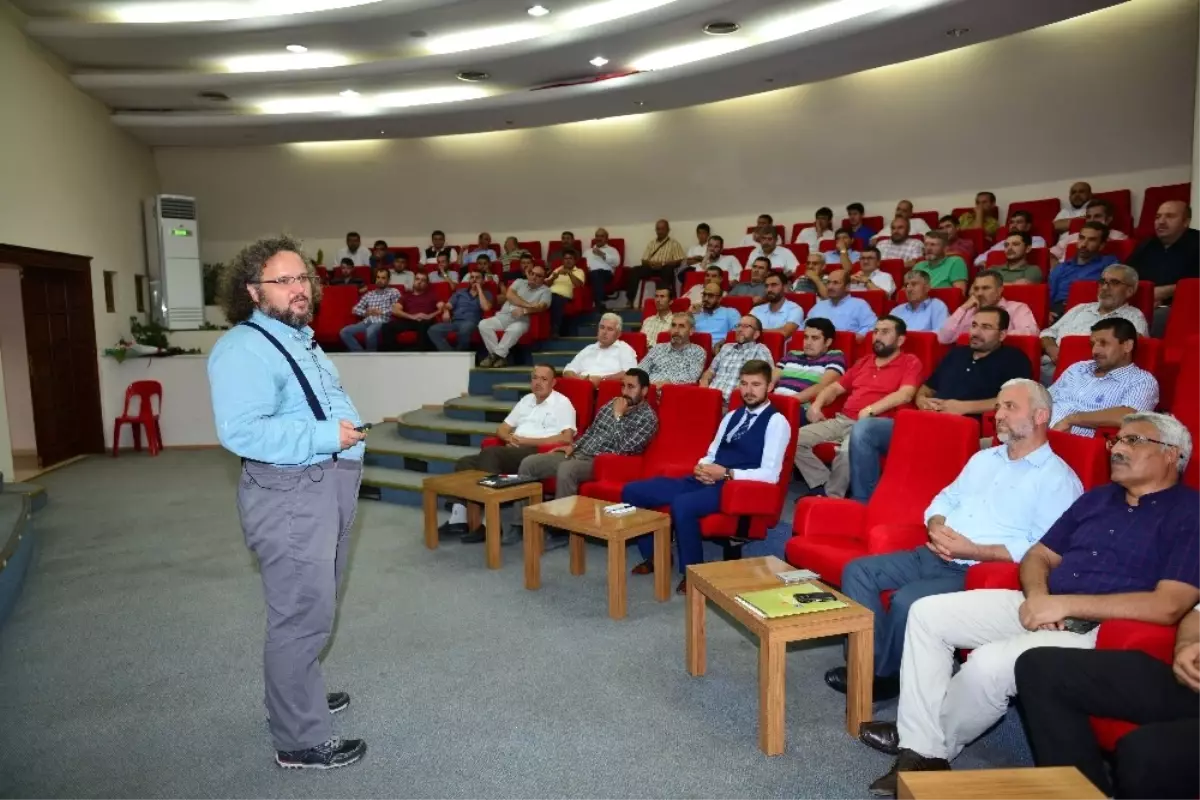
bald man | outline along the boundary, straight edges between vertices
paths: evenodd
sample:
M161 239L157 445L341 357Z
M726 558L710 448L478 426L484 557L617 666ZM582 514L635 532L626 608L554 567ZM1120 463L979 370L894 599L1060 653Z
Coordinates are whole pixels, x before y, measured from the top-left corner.
M1168 201L1160 205L1155 217L1155 236L1142 243L1128 259L1128 265L1134 268L1141 280L1148 280L1154 283L1155 311L1150 333L1157 338L1163 335L1176 284L1180 279L1200 277L1200 232L1191 227L1191 207L1183 201Z

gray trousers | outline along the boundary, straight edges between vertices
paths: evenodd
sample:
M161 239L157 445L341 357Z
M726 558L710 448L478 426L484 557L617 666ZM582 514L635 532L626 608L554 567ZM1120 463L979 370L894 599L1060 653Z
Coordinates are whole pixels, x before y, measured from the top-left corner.
M839 412L834 418L828 418L816 423L805 424L799 430L794 463L807 485L812 489L824 485L827 497L844 498L850 482L850 460L852 456L845 441L855 421ZM831 467L827 467L813 452L813 447L826 442L834 442L840 445Z
M575 454L569 460L562 451L528 456L521 462L518 474L524 477L534 477L540 479L556 477L556 498L578 495L579 484L591 479L593 472L593 456Z
M478 328L483 344L489 353L502 358L507 358L510 350L528 330L530 325L528 316L514 317L506 313L498 313L494 316L480 321Z
M331 460L307 467L282 467L246 461L243 465L238 492L238 508L247 546L258 559L267 609L267 625L264 652L265 702L269 716L269 729L276 749L286 751L304 750L332 738L332 726L319 659L333 626L337 592L345 570L362 471L361 461L345 459Z

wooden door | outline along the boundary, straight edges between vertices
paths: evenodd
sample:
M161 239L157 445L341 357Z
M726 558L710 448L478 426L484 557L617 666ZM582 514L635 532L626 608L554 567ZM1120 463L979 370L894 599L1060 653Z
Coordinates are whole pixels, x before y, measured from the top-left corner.
M90 270L62 269L24 266L22 270L22 295L39 466L49 466L81 454L104 452L104 443Z

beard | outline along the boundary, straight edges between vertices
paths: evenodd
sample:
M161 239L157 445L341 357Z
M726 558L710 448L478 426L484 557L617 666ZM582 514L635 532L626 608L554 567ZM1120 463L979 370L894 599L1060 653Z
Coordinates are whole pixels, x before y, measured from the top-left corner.
M1032 435L1033 431L1033 427L1032 423L1021 423L1017 424L1007 424L1003 430L998 426L996 437L1002 444L1014 443L1025 439Z
M285 309L281 310L263 300L258 303L258 309L267 316L283 323L298 330L310 324L314 315L314 310L312 301L308 299L306 309L302 312L294 310L291 304Z
M768 401L768 397L765 395L760 399L756 401L752 401L752 399L742 395L743 402L743 406L748 409L755 409L761 406Z
M888 345L876 341L873 345L873 351L876 356L883 357L889 357L897 351L897 345L894 344Z

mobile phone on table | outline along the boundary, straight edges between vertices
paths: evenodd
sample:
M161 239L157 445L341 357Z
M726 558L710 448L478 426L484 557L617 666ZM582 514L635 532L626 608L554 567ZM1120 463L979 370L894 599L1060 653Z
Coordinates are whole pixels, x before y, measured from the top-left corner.
M811 593L798 593L793 595L795 602L803 604L836 600L836 596L828 592L815 592Z

